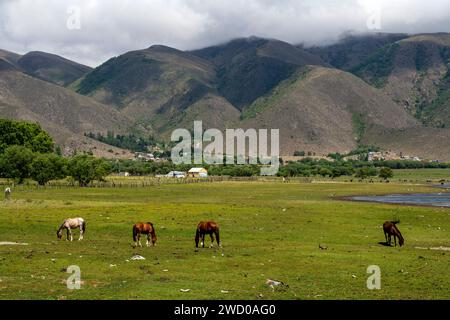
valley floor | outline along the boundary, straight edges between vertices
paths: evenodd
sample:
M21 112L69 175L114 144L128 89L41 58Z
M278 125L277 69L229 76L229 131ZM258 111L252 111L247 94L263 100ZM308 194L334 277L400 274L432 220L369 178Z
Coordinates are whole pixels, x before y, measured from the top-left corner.
M98 188L86 189L76 188L48 189L24 188L14 192L12 201L0 203L0 242L16 242L28 245L0 245L0 299L450 299L449 252L444 250L427 250L425 248L450 247L450 209L349 202L338 200L341 196L404 193L435 192L435 189L415 184L386 183L303 183L291 181L285 184L278 182L221 182L205 184L164 185L142 188L124 188L116 189ZM194 249L195 225L202 220L215 220L220 224L223 249ZM85 217L88 231L83 242L56 241L56 229L66 217ZM152 221L157 229L158 242L155 248L132 248L132 225L139 221ZM399 227L405 238L405 246L401 248L383 246L384 237L381 225L385 220L401 219ZM374 264L381 268L381 290L367 290L367 268ZM66 271L72 264L81 268L81 290L68 290L65 281L70 275ZM290 286L273 290L265 284L268 279L280 280ZM147 258L141 261L129 260L137 254Z

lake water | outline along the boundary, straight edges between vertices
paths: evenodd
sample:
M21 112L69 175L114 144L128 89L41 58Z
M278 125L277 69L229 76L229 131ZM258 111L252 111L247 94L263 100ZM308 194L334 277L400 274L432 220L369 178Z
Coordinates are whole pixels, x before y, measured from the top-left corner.
M441 207L450 207L450 193L436 193L432 194L397 194L378 196L358 196L350 198L355 201L365 201L385 203L392 204L402 204L419 205L423 205ZM446 188L450 189L450 185Z

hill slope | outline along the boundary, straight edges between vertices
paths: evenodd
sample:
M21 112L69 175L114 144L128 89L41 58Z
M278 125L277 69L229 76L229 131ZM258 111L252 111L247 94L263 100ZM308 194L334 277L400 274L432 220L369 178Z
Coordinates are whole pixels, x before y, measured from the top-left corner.
M38 122L50 133L58 144L82 144L79 149L87 149L89 145L101 147L97 142L89 141L82 136L86 132L105 132L109 129L119 133L131 131L133 125L133 121L120 113L87 97L79 95L61 87L36 79L17 71L0 71L0 116L5 118L16 119Z
M381 88L396 102L427 125L438 127L450 127L450 34L426 34L422 35L412 36L381 48L365 61L351 70L355 74L369 83Z
M236 107L241 110L263 95L267 93L284 80L290 77L297 71L299 67L307 65L327 65L320 58L285 42L251 37L252 38L237 39L225 44L194 51L191 53L205 59L211 61L217 69L218 85L218 89L221 94Z
M76 80L80 78L92 70L92 68L79 64L56 55L43 52L35 51L26 54L17 59L16 64L26 73L34 77L56 84L63 86L67 86Z
M377 34L357 35L350 35L343 38L337 43L332 45L307 48L305 50L312 54L320 56L325 61L336 68L347 71L351 70L361 64L376 52L387 45L391 44L408 37L406 34L399 34L376 33ZM301 44L298 48L304 48Z
M239 112L230 103L220 96L216 89L217 80L214 67L210 62L185 52L162 46L153 46L145 50L130 52L110 60L87 75L73 87L79 93L88 95L101 102L113 105L127 115L146 125L151 131L163 133L182 125L184 120L195 114L209 126L223 128L226 123L239 117Z
M365 137L370 127L375 126L392 129L414 128L418 126L417 121L399 106L394 103L380 91L370 86L363 81L348 73L334 69L319 67L308 67L280 85L269 95L260 99L243 111L243 122L247 128L280 128L282 153L291 155L295 151L313 151L323 155L332 152L346 153L356 148L357 142Z

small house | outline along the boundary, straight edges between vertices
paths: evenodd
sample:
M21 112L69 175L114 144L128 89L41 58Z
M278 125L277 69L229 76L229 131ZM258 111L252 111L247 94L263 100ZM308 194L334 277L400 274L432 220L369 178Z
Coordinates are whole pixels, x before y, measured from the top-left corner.
M208 176L208 172L206 169L202 168L192 168L188 173L188 177L197 178L207 178Z

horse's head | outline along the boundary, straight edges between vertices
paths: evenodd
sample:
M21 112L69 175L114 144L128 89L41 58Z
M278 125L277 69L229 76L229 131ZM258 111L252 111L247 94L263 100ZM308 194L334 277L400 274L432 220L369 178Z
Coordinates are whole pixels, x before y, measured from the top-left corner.
M62 238L62 230L58 230L57 233L57 237L60 241Z

